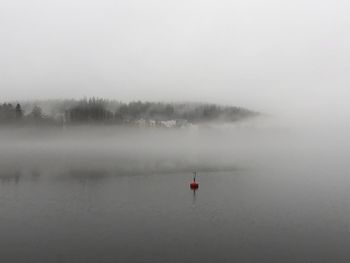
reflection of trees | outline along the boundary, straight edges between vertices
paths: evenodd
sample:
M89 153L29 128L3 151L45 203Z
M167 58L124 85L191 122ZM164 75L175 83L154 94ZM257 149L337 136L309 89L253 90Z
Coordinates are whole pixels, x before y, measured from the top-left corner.
M86 183L84 182L92 181L97 182L106 179L109 175L109 174L106 170L102 169L72 169L68 171L67 171L66 175L67 175L69 180L75 180L81 183Z
M23 170L19 169L12 169L1 171L0 176L0 182L3 183L8 183L13 182L17 184L18 183L24 178L26 178L30 180L36 180L41 176L41 172L40 169L36 168L32 168L28 170L26 169Z
M17 184L18 182L19 184L20 179L22 176L22 175L21 171L15 170L17 171L10 171L5 173L1 173L0 176L0 182L3 183L9 183L13 182Z

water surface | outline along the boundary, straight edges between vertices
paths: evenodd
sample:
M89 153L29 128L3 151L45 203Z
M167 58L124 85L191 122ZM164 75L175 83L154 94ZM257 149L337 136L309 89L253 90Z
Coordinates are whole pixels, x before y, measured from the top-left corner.
M350 241L350 183L347 157L349 153L347 143L338 136L330 140L324 140L320 137L282 131L274 134L237 132L212 138L212 131L203 135L174 136L175 144L168 143L167 147L159 146L159 141L148 138L135 144L135 140L118 140L113 136L104 136L106 143L101 147L74 140L65 147L59 135L33 142L33 137L11 141L7 135L1 155L0 196L0 262L348 262L350 253L347 247ZM199 171L200 189L194 194L188 187L194 167ZM160 134L157 138L165 139L169 135ZM120 142L133 142L130 147ZM87 151L88 147L94 149L93 154Z

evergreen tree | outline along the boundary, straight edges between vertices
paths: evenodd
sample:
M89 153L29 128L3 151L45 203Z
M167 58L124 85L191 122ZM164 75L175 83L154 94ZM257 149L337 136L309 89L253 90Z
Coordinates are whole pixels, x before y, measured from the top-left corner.
M20 104L18 103L16 106L15 111L16 115L16 119L21 119L23 116L23 112Z
M34 119L39 120L43 118L42 110L39 106L35 105L37 106L34 106L33 111L32 109L31 115Z

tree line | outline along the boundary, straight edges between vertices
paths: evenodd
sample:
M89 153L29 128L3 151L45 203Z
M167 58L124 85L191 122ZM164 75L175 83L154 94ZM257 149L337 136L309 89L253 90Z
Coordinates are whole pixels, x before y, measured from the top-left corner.
M9 123L24 122L28 122L30 121L35 122L40 121L49 120L49 118L46 118L42 111L42 110L39 106L35 105L29 113L25 114L25 113L20 103L15 104L9 103L2 103L4 104L0 104L0 123Z
M88 98L90 99L72 100L62 100L35 102L24 102L24 107L19 103L3 103L0 107L0 123L12 123L16 122L27 123L64 123L68 124L83 123L100 123L123 124L132 123L141 119L146 120L162 121L173 120L184 120L191 123L195 123L218 121L230 122L239 120L257 115L257 113L240 107L228 106L223 106L212 104L188 103L170 103L144 102L138 101L127 103L112 100L108 100L97 98Z

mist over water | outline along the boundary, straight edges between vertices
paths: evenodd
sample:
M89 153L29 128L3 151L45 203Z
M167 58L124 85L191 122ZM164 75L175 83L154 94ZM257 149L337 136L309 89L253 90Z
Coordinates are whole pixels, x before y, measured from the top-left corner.
M2 161L7 160L2 164L10 167L31 166L47 167L51 168L69 167L73 169L114 171L118 173L131 172L139 173L192 171L201 168L205 170L229 169L234 168L233 162L234 153L231 149L232 146L239 147L239 141L232 138L226 131L215 128L205 128L201 130L178 129L172 130L111 127L99 127L84 126L80 127L72 127L62 130L53 129L49 130L37 128L29 129L24 128L17 131L10 130L4 131L1 136L2 154ZM221 134L221 139L215 139L217 133Z
M42 129L34 128L2 129L0 136L0 201L1 261L10 262L178 262L238 261L243 262L332 262L336 257L338 262L347 262L350 223L350 183L347 157L350 153L347 124L330 126L325 122L305 122L300 118L298 125L287 118L269 116L230 125L207 125L194 129L133 129L118 127L79 126L62 129ZM200 189L193 194L188 185L194 170L199 172Z
M129 173L140 173L210 171L217 171L245 169L258 163L261 158L273 157L281 151L289 151L288 147L298 145L307 149L308 144L299 140L307 140L308 134L301 129L276 122L277 118L269 117L263 117L231 124L218 123L204 124L194 128L169 129L159 128L145 128L114 126L88 125L70 126L61 128L53 127L9 127L1 129L0 140L2 149L0 162L3 168L22 170L38 169L63 170L67 169L86 171L97 170L107 173L114 172L118 174Z

